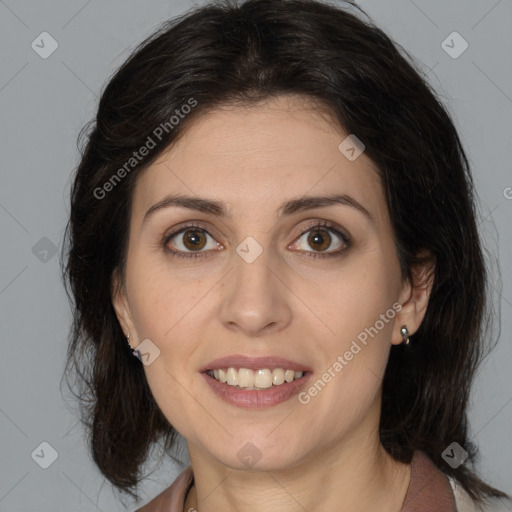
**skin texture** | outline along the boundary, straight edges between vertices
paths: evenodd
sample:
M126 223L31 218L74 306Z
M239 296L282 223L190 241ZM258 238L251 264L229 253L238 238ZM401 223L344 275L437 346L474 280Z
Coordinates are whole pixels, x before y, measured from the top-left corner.
M412 336L425 315L430 288L402 281L383 189L373 164L364 154L350 162L337 148L346 135L308 100L294 96L282 96L253 107L224 107L196 119L177 143L139 176L134 192L125 277L113 279L113 303L119 320L133 347L148 337L160 350L160 356L144 369L155 400L171 424L186 438L196 483L187 498L185 510L213 511L258 510L272 505L282 510L400 511L410 479L410 466L395 462L382 448L378 434L382 380L391 346L402 342L400 327L405 324ZM198 370L213 359L234 354L254 356L277 355L313 368L312 384L348 350L358 334L378 320L396 302L403 307L306 406L295 398L266 409L246 410L227 404L213 393ZM163 238L193 220L209 232L200 249L209 257L184 259L165 253ZM373 215L374 223L352 206L336 205L300 212L278 219L277 209L291 198L335 193L351 195ZM181 207L162 208L142 223L146 210L172 192L224 201L232 217L221 218ZM309 254L334 252L346 243L328 228L319 228L328 241L319 249L302 232L317 221L327 221L352 237L345 252L338 257L310 258ZM249 235L262 246L263 253L250 265L237 254L236 247ZM249 470L236 455L247 442L255 444L262 458ZM181 233L166 244L169 249L193 252Z

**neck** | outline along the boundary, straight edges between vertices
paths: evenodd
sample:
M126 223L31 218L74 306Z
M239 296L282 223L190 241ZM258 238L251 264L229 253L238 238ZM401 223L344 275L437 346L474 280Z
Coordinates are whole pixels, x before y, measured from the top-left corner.
M370 436L353 435L352 440L326 446L312 457L303 460L294 467L269 471L245 470L234 470L208 458L189 444L189 452L194 475L194 484L186 498L184 511L235 512L241 510L245 512L254 512L274 506L283 512L336 510L340 512L366 512L373 509L382 512L400 512L410 483L411 466L397 462L384 450L378 439L378 430Z

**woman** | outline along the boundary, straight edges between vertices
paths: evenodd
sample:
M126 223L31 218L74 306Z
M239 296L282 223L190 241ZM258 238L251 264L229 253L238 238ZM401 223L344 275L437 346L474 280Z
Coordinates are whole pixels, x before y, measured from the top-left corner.
M467 408L471 381L483 351L486 304L486 272L476 225L473 184L464 151L451 120L427 83L381 30L346 10L311 0L249 0L241 4L213 3L167 23L139 47L106 86L74 180L67 237L69 253L65 271L76 308L67 364L77 370L92 453L100 470L116 487L135 496L141 468L151 447L160 440L169 452L178 432L186 439L191 465L165 490L140 511L250 511L276 505L281 510L402 511L511 510L506 494L483 482L469 466L477 454L467 431Z

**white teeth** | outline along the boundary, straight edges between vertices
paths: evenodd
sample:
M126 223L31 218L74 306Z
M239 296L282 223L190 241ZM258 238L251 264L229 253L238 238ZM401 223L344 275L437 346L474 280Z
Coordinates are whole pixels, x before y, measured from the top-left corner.
M231 367L227 369L227 384L234 386L238 385L238 373L235 368Z
M268 369L258 369L255 374L255 379L254 386L258 388L264 389L272 387L272 372Z
M210 376L221 382L240 388L249 389L266 389L280 385L286 382L291 382L302 377L304 372L291 370L292 369L285 370L281 368L276 368L272 370L266 368L255 370L244 368L237 369L233 367L225 369L217 369L208 372Z
M273 384L275 385L279 385L284 383L285 379L285 374L284 370L280 368L275 368L277 369L274 369L272 374L273 376Z
M249 388L255 386L255 372L249 369L241 368L238 372L238 384L240 387Z

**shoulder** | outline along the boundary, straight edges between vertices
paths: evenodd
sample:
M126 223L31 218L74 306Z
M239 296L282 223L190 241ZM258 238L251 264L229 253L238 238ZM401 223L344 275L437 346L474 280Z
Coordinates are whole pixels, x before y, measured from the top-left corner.
M180 473L171 486L170 486L144 506L136 510L135 512L182 512L186 495L193 481L193 474L191 466L189 466Z
M475 502L458 482L453 477L447 477L454 494L456 506L458 512L512 512L512 502L507 502L507 500L502 500L498 498L488 498L485 502L480 505Z

